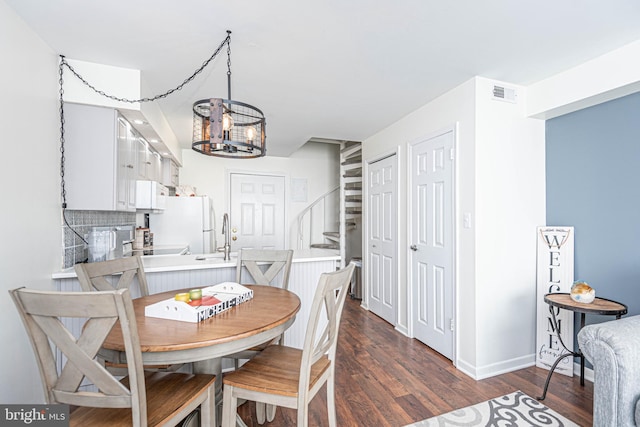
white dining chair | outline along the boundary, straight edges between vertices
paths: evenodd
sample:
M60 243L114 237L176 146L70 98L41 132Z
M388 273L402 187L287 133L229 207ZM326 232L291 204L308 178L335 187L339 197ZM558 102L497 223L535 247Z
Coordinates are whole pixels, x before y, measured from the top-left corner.
M89 426L96 427L177 425L199 407L202 425L213 425L215 418L214 375L167 372L144 372L141 351L133 306L128 289L90 292L59 292L32 290L20 288L9 291L20 314L33 347L41 376L45 400L48 404L65 404L76 407L70 414L70 426ZM120 380L105 368L96 356L103 343L117 321L121 325L124 347L126 355L128 375ZM81 318L86 320L79 337L75 337L62 323L61 318ZM85 377L98 391L87 391L82 387ZM57 349L66 356L62 361L56 360ZM62 363L61 369L57 370L57 363Z
M238 399L245 399L277 406L297 409L297 426L308 426L308 404L326 382L328 420L331 427L336 427L335 397L334 382L336 349L340 320L354 268L352 263L341 270L321 275L312 304L303 350L282 345L270 345L234 372L227 374L223 377L223 427L233 427L236 421ZM325 318L326 323L319 320ZM325 325L321 331L321 325Z

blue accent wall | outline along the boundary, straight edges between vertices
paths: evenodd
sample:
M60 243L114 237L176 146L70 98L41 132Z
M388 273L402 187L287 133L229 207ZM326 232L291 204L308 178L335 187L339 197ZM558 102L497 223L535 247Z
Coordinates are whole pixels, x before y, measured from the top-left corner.
M547 225L575 226L575 279L585 281L596 290L596 296L615 300L626 304L629 309L629 315L640 314L640 92L546 121L546 189ZM587 315L587 323L595 323L613 319L612 317Z

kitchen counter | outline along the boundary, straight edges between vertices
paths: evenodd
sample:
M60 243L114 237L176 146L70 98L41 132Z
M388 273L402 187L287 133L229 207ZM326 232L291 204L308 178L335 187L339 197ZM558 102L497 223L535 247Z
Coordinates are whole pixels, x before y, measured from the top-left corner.
M222 253L210 253L212 254L170 255L156 255L142 256L145 273L153 273L225 268L231 267L235 268L237 260L237 253L231 253L231 259L224 261ZM310 249L294 250L293 263L301 263L323 261L333 261L338 262L340 259L338 251L314 248ZM52 279L56 280L60 279L77 278L74 268L70 267L52 274Z

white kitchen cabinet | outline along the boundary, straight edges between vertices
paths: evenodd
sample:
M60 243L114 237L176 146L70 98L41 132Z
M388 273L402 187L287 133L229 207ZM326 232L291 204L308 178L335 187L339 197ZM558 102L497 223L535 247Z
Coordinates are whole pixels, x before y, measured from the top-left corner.
M161 182L162 180L162 167L163 159L159 153L151 149L149 153L150 161L149 160L148 178L149 180Z
M162 184L169 187L177 187L179 184L179 168L177 164L173 160L169 158L162 158Z
M135 197L137 169L136 160L136 135L131 125L112 108L66 103L64 108L65 118L65 175L67 208L77 210L130 211L135 211Z
M136 131L136 139L135 143L137 156L137 180L161 181L162 175L162 158L160 154L154 150L148 142L140 135Z
M136 132L136 138L134 144L136 148L137 158L137 180L148 180L148 171L150 168L150 154L148 144L146 140L138 134Z

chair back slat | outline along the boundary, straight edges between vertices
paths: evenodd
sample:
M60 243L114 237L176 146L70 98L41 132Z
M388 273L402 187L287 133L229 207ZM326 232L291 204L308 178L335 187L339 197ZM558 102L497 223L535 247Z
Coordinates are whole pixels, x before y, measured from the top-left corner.
M328 357L332 364L335 358L340 321L342 313L355 265L351 264L339 271L328 273L322 273L313 300L305 337L302 356L299 390L299 397L304 396L309 387L310 370L314 363L324 357ZM323 314L327 322L323 330L319 331Z
M284 289L288 289L288 284L292 261L293 250L266 250L244 249L239 253L236 271L236 282L243 283L242 278L242 273L245 268L255 283L261 285L277 286L274 280L282 271L282 281L278 286ZM264 272L261 265L269 265Z
M76 264L74 268L81 286L84 291L106 291L114 289L131 289L136 277L139 285L140 296L145 296L149 295L148 285L144 271L142 260L139 256L131 256L123 258L93 263L86 263ZM112 284L117 279L116 284Z
M56 292L32 290L20 288L10 292L30 338L42 377L47 403L60 403L72 405L116 408L121 407L132 409L134 425L146 425L146 394L144 386L144 373L132 302L128 289L91 292ZM116 321L129 326L122 329L130 379L130 386L126 387L105 368L96 356ZM61 318L85 318L86 322L78 339L62 323ZM55 352L52 347L59 349L67 358L59 374L56 368ZM91 393L82 391L80 387L85 377L99 390Z

